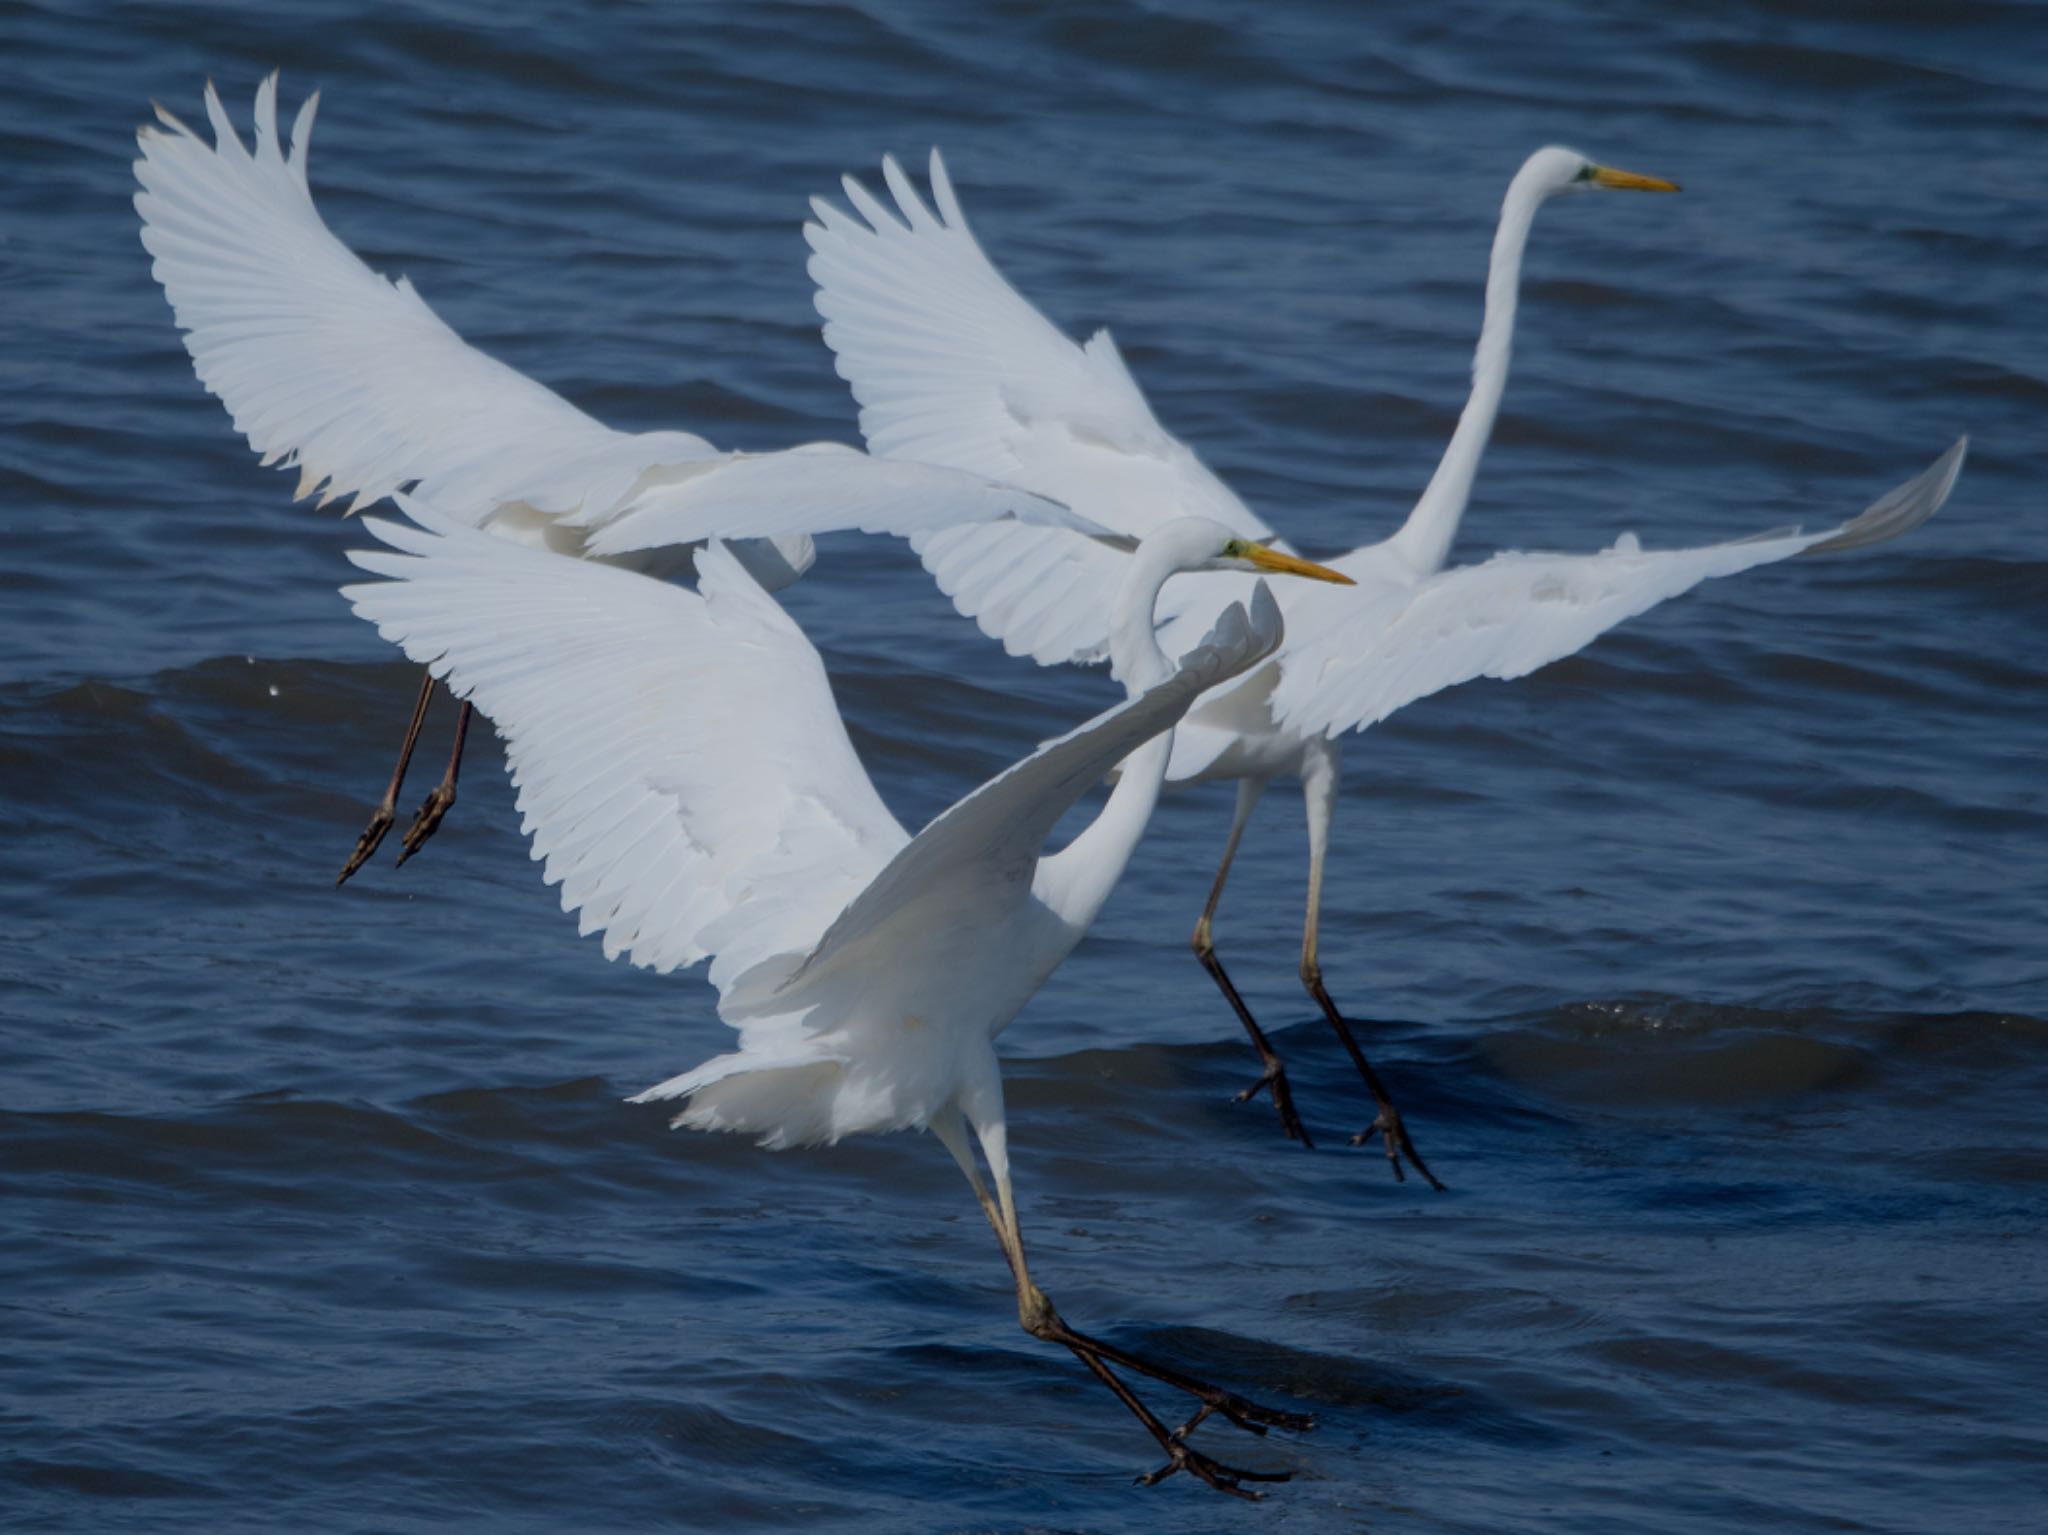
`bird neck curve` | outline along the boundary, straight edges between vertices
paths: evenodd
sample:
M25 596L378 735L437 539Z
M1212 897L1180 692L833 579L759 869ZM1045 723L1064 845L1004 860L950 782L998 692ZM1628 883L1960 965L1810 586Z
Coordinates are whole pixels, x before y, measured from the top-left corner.
M1184 552L1171 546L1172 539L1155 535L1142 541L1131 557L1112 608L1109 647L1113 674L1125 686L1127 697L1134 697L1171 674L1172 665L1157 642L1156 611L1158 597L1168 579L1191 566Z
M1438 467L1404 525L1389 543L1416 575L1425 577L1442 569L1469 500L1478 467L1494 427L1509 370L1523 256L1533 220L1547 193L1532 172L1533 161L1512 181L1503 202L1490 258L1481 331L1474 355L1471 392Z
M1076 941L1093 922L1123 872L1157 804L1172 748L1173 732L1168 729L1136 749L1121 765L1117 783L1093 821L1059 852L1040 860L1033 890L1068 927ZM1157 599L1167 579L1190 566L1186 554L1153 537L1140 544L1119 588L1110 636L1112 665L1130 700L1167 679L1174 669L1158 643L1154 627Z

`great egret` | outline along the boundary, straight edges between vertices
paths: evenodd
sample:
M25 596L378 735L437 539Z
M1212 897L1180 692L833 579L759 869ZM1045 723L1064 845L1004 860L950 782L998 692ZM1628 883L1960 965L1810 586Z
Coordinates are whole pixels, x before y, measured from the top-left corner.
M1201 691L1262 661L1281 640L1279 610L1261 581L1174 665L1153 635L1154 599L1173 573L1201 569L1284 572L1343 582L1344 576L1258 546L1210 519L1175 519L1150 533L1125 565L1107 636L1130 700L1036 751L909 836L884 807L845 735L816 650L721 543L703 549L696 593L602 565L561 559L484 534L409 497L399 499L421 527L367 523L391 549L351 556L384 580L345 589L357 612L485 712L502 733L534 856L608 954L664 971L709 958L721 1016L739 1031L739 1048L640 1093L635 1101L684 1099L677 1126L755 1133L769 1147L832 1142L847 1134L929 1127L964 1171L1013 1271L1021 1324L1035 1337L1065 1345L1138 1417L1170 1460L1149 1481L1183 1469L1222 1491L1278 1476L1234 1470L1194 1450L1133 1394L1111 1366L1147 1373L1247 1429L1310 1426L1072 1330L1030 1278L1014 1200L995 1038L1090 927L1152 814L1168 759L1171 728ZM1042 849L1060 816L1121 760L1125 770L1096 819L1057 854ZM971 1129L995 1186L992 1199L966 1136Z
M711 506L740 532L769 533L773 508L831 503L835 526L882 525L938 507L967 517L1058 514L1036 499L955 470L878 462L847 446L823 442L769 455L722 452L688 431L619 432L605 426L539 383L468 345L427 306L408 280L379 277L332 234L312 203L306 163L317 92L300 106L287 148L278 131L276 74L256 91L254 152L244 146L210 82L204 99L215 142L209 145L164 108L138 133L141 234L202 383L221 400L262 461L300 469L297 497L350 498L350 512L411 484L440 505L467 508L490 531L567 553L619 557L624 545L640 568L671 574L688 566L688 550L662 549L635 518ZM815 558L810 538L799 534L738 541L732 552L771 590L794 580ZM336 883L346 881L373 853L386 833L434 685L424 677L393 778ZM447 769L405 835L401 863L425 843L453 801L469 710L461 710Z
M1214 953L1213 920L1246 822L1273 777L1299 778L1306 803L1310 855L1299 976L1355 1063L1377 1104L1377 1119L1353 1144L1379 1133L1397 1178L1405 1158L1436 1188L1393 1103L1324 985L1317 948L1322 879L1340 768L1340 737L1437 690L1481 676L1514 678L1576 651L1612 625L1702 581L1798 553L1872 543L1912 528L1940 507L1962 462L1961 442L1921 477L1837 531L1646 554L1630 536L1594 555L1503 555L1477 567L1443 568L1507 380L1522 252L1538 207L1558 194L1602 189L1677 190L1672 183L1600 166L1574 151L1549 147L1531 155L1509 184L1494 240L1470 396L1436 472L1398 533L1332 561L1364 588L1338 608L1297 587L1284 594L1289 640L1272 662L1204 697L1176 734L1168 782L1235 779L1238 799L1219 867L1193 934L1193 948L1248 1032L1265 1069L1241 1099L1268 1087L1288 1134L1310 1143L1292 1103L1283 1065ZM1251 538L1270 538L1267 526L1155 418L1106 329L1077 347L1001 277L970 231L938 151L932 152L929 207L892 158L882 164L894 212L850 176L842 184L858 218L818 198L806 231L825 338L861 407L861 426L872 454L956 467L1038 492L1129 536L1190 512L1213 517ZM1008 651L1046 663L1099 661L1109 654L1102 616L1125 561L1115 548L1051 529L954 528L912 540L940 587ZM1178 582L1163 607L1169 649L1239 590L1233 577Z

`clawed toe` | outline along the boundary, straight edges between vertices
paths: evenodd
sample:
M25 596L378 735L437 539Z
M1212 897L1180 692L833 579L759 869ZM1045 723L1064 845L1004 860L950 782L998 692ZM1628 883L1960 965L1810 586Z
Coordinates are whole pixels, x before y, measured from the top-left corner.
M1216 1490L1252 1501L1262 1500L1263 1494L1240 1485L1243 1481L1277 1483L1291 1480L1292 1472L1262 1472L1227 1466L1178 1441L1168 1448L1169 1460L1166 1465L1136 1478L1138 1485L1153 1486L1178 1472L1185 1471Z
M453 783L444 782L433 790L422 804L402 840L402 848L396 863L401 866L418 851L435 832L457 796ZM391 807L388 803L377 810L359 838L349 859L335 880L337 886L346 882L373 856L396 821Z
M1383 1112L1371 1125L1351 1137L1349 1143L1352 1147L1363 1147L1369 1144L1375 1136L1381 1137L1385 1153L1397 1182L1405 1182L1406 1175L1401 1162L1400 1143L1389 1124L1389 1116Z
M418 851L435 832L456 798L455 785L445 781L433 790L422 804L406 834L397 864L401 866Z
M1220 1414L1240 1429L1263 1437L1271 1426L1302 1432L1315 1426L1312 1416L1263 1407L1208 1383L1074 1331L1061 1318L1041 1292L1032 1287L1021 1297L1020 1318L1033 1336L1063 1344L1137 1417L1169 1459L1168 1464L1137 1479L1143 1485L1152 1485L1183 1470L1217 1490L1248 1498L1259 1496L1239 1486L1242 1481L1276 1482L1288 1480L1291 1473L1251 1472L1227 1466L1193 1449L1187 1440L1209 1417ZM1194 1397L1200 1405L1184 1423L1171 1431L1118 1377L1111 1366L1143 1374Z
M1397 1111L1389 1104L1383 1106L1379 1114L1370 1126L1350 1138L1350 1145L1359 1148L1369 1143L1376 1135L1380 1137L1384 1151L1396 1180L1405 1182L1403 1159L1437 1192L1446 1192L1446 1187L1429 1169L1416 1150Z
M1251 1432L1263 1434L1269 1427L1294 1432L1309 1432L1316 1426L1313 1415L1268 1408L1225 1393L1224 1399L1216 1404L1216 1409L1237 1426Z
M376 812L360 836L350 857L335 880L337 888L343 884L371 858L396 820L389 806L382 806Z
M1312 1149L1314 1144L1294 1107L1284 1064L1276 1057L1268 1061L1260 1077L1234 1098L1237 1103L1247 1102L1263 1091L1270 1091L1276 1109L1280 1115L1285 1133L1305 1147Z
M1316 1426L1312 1415L1262 1407L1229 1393L1217 1391L1203 1400L1203 1405L1184 1423L1174 1431L1174 1438L1184 1440L1209 1417L1219 1413L1235 1426L1247 1432L1263 1437L1271 1427L1293 1432L1309 1432Z

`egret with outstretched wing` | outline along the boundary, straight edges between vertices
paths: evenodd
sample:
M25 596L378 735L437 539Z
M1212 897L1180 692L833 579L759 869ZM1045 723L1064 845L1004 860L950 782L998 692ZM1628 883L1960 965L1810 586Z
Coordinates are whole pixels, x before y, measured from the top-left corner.
M1347 578L1255 544L1210 519L1179 519L1154 530L1125 564L1108 636L1129 701L1036 751L909 836L885 808L853 752L815 649L721 543L700 553L698 592L518 546L400 497L421 527L369 523L391 549L351 556L383 580L346 589L357 611L497 723L535 857L608 952L663 971L706 959L738 1047L639 1095L683 1102L676 1125L753 1133L770 1147L833 1142L848 1134L929 1127L964 1170L1013 1270L1021 1324L1036 1337L1065 1345L1140 1419L1169 1460L1150 1480L1184 1469L1217 1489L1252 1496L1241 1482L1285 1478L1223 1466L1165 1427L1116 1372L1149 1374L1247 1430L1309 1426L1306 1418L1261 1407L1069 1328L1029 1275L1014 1201L995 1039L1092 924L1146 826L1162 784L1175 723L1201 692L1262 662L1281 640L1280 612L1261 581L1173 664L1154 637L1154 602L1175 572L1211 569ZM1121 779L1093 821L1057 853L1044 848L1060 816L1121 761ZM995 1188L991 1196L968 1139L971 1131Z
M1243 829L1270 780L1295 776L1303 785L1309 832L1308 890L1299 975L1372 1091L1378 1116L1355 1143L1377 1133L1398 1177L1403 1156L1436 1187L1390 1097L1325 988L1317 949L1322 878L1337 790L1341 736L1426 695L1470 678L1517 676L1575 651L1612 625L1704 580L1779 558L1895 537L1939 509L1962 462L1960 442L1928 472L1837 533L1646 554L1627 541L1600 555L1507 556L1468 570L1444 567L1507 381L1522 256L1537 209L1556 195L1604 189L1677 190L1672 183L1599 165L1568 149L1546 148L1529 157L1508 186L1493 244L1470 395L1438 468L1401 530L1332 562L1367 589L1338 607L1305 587L1283 593L1289 640L1273 661L1205 696L1177 730L1168 781L1236 780L1236 812L1192 944L1260 1052L1264 1074L1242 1097L1269 1088L1288 1133L1307 1144L1280 1059L1214 954L1213 921ZM853 214L819 199L806 231L825 338L861 407L861 426L872 454L958 468L1055 498L1096 522L1132 537L1187 512L1218 518L1248 537L1267 538L1267 526L1155 418L1106 329L1076 346L1001 277L972 234L938 153L931 155L929 206L892 159L882 165L894 209L849 176L843 183ZM1010 651L1046 663L1110 659L1102 616L1128 557L1113 546L1045 527L957 527L912 539L927 567L958 608ZM1175 583L1161 607L1169 650L1241 592L1241 578L1213 574Z
M898 530L937 507L966 519L1020 515L1061 520L1059 508L963 471L877 461L845 445L822 443L771 454L724 453L688 431L622 432L605 426L549 389L466 343L430 309L408 280L389 281L372 270L332 234L313 203L306 164L318 93L301 105L288 142L279 134L275 73L256 92L254 148L244 145L211 83L204 94L212 145L159 106L160 124L140 129L136 203L143 239L200 378L265 462L299 469L298 496L349 497L351 511L408 486L495 533L569 553L618 558L669 574L688 567L688 550L669 547L641 520L717 508L715 520L771 535L734 543L734 554L770 589L795 580L815 556L808 536L775 533L761 508L831 505L835 526ZM392 781L336 882L346 881L374 851L393 822L397 796L432 693L432 676L424 677ZM405 835L401 863L425 843L453 801L469 710L461 711L447 769Z

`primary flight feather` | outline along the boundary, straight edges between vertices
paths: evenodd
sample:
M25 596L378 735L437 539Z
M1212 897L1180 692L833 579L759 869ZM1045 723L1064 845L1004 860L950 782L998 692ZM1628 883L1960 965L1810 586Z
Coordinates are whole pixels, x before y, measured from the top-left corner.
M1261 662L1282 639L1279 612L1263 583L1225 610L1201 642L1170 663L1153 634L1155 601L1170 576L1205 568L1346 578L1250 542L1210 519L1178 519L1148 534L1129 561L1112 611L1110 639L1129 698L974 790L912 837L887 811L852 750L815 649L720 542L704 548L697 592L497 539L410 497L399 499L419 526L369 522L387 548L351 556L380 580L345 590L358 612L492 719L502 734L532 850L587 933L601 931L606 951L661 970L705 960L738 1047L639 1095L682 1102L677 1125L752 1133L771 1147L831 1142L850 1134L929 1127L959 1161L1006 1252L1025 1328L1069 1348L1136 1414L1176 1469L1230 1492L1262 1474L1235 1471L1190 1448L1133 1395L1110 1366L1152 1375L1245 1427L1306 1426L1072 1330L1030 1279L1012 1189L996 1038L1092 924L1148 822L1166 766L1172 726L1203 691ZM1044 846L1059 818L1120 762L1120 780L1092 822L1056 853ZM996 1189L990 1195L967 1137L972 1133Z
M1332 561L1363 588L1336 604L1312 588L1284 592L1289 639L1272 661L1206 695L1178 729L1168 781L1236 780L1239 796L1221 864L1194 934L1195 949L1259 1049L1269 1087L1289 1133L1307 1142L1280 1060L1214 955L1211 924L1241 835L1268 781L1291 776L1303 782L1311 847L1300 976L1364 1076L1379 1109L1374 1126L1398 1175L1403 1156L1429 1178L1387 1093L1323 985L1317 945L1321 890L1344 736L1434 692L1476 677L1516 677L1579 649L1610 627L1704 580L1800 553L1856 547L1907 531L1941 507L1961 466L1964 444L1843 529L1687 550L1643 552L1631 538L1595 555L1503 555L1481 566L1445 568L1506 385L1523 252L1538 208L1559 195L1603 189L1674 191L1674 184L1599 165L1568 149L1534 153L1508 185L1493 245L1470 396L1439 466L1401 530ZM818 198L806 234L825 338L853 391L870 451L982 474L1057 498L1091 520L1132 537L1188 510L1215 517L1251 537L1267 537L1265 524L1156 419L1106 330L1077 346L1004 280L973 235L939 153L932 152L929 205L893 159L882 166L893 207L850 176L842 182L851 212ZM960 527L915 535L911 541L944 593L1008 650L1045 664L1106 658L1102 613L1127 555L1116 547L1048 527ZM1180 644L1241 590L1241 577L1210 575L1181 581L1161 609L1165 644Z
M467 343L436 314L407 278L378 275L332 233L313 202L307 159L318 94L302 103L287 138L279 129L275 73L256 91L253 146L244 143L210 82L203 97L212 143L163 108L139 133L136 205L145 246L201 383L218 397L264 463L299 469L297 497L347 498L351 511L409 487L449 512L503 537L671 574L687 570L695 540L671 537L669 522L704 517L734 538L733 553L771 589L795 580L815 558L808 525L792 525L789 509L830 507L829 526L904 533L958 518L1027 516L1093 532L1094 525L1035 495L951 468L876 460L846 445L819 442L768 454L722 451L690 431L625 432L608 427L548 388ZM424 685L392 785L340 877L345 881L373 852L391 823L395 799L432 684ZM453 799L462 726L448 771L405 838L408 856L427 839Z

